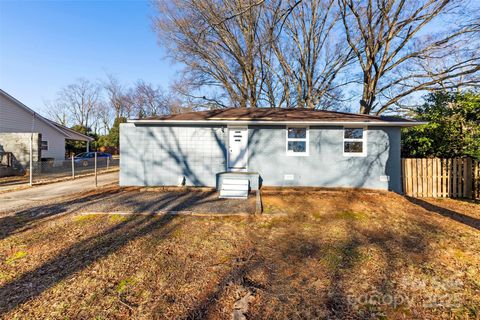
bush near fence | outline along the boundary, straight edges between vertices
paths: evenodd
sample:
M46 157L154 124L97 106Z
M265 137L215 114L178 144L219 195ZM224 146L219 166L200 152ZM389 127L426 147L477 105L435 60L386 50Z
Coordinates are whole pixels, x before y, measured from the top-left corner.
M408 158L402 158L402 172L403 188L405 195L415 197L463 198L476 199L480 199L480 161L469 158L455 158L451 159L429 158L424 159Z

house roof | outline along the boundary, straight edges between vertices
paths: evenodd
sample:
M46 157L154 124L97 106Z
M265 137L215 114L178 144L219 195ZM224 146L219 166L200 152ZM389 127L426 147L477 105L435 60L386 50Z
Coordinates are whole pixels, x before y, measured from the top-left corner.
M0 93L9 99L13 102L18 106L34 116L34 118L43 122L57 131L65 137L66 139L82 141L93 141L93 138L80 133L73 130L57 123L44 117L37 113L17 99L12 96L0 88Z
M63 132L64 132L66 138L71 140L86 141L92 141L95 139L93 138L78 132L65 126L59 124L51 120L44 118L46 120L52 124Z
M129 120L129 122L138 123L219 123L233 124L237 123L270 125L275 124L346 124L350 123L357 124L379 125L402 126L411 126L423 123L411 120L394 117L388 117L367 115L332 111L298 108L229 108L204 111L191 112L162 116L156 116L143 119Z

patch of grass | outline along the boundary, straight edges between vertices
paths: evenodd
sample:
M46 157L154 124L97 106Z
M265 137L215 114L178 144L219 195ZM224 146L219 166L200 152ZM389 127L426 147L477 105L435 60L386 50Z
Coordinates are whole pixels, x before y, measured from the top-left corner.
M350 221L359 221L366 220L368 217L366 213L349 210L340 210L342 211L337 211L333 214L324 212L325 211L319 212L313 212L312 215L315 219L328 221L333 220L338 220L338 219Z
M332 270L340 266L340 264L342 261L343 257L341 251L336 248L329 248L322 253L324 254L322 259L331 270Z
M331 270L335 270L339 268L348 267L355 263L360 262L363 258L362 254L357 250L356 246L350 244L346 244L341 246L329 247L322 251L322 260L327 266Z
M268 205L263 207L263 214L271 214L278 210L278 208L277 210L274 206L270 206Z
M128 220L128 217L126 215L114 214L113 215L109 215L109 219L108 219L110 223L119 223L124 222Z
M19 260L27 256L27 252L23 251L18 251L11 256L5 260L5 263L10 265Z
M17 216L13 216L13 218L15 221L21 223L19 222L24 222L30 220L31 218L32 217L25 216L21 216L15 215Z
M452 319L479 319L480 314L480 310L478 306L474 305L462 305L454 310Z
M91 214L82 214L74 217L73 220L76 222L85 222L96 219L97 217L97 215Z
M134 279L130 278L126 278L126 279L121 280L116 287L115 290L117 293L121 294L128 290L131 286L135 284L136 281Z
M364 220L367 218L366 214L362 212L358 212L349 210L346 210L342 211L335 213L335 216L340 219L351 220Z
M277 218L273 218L259 222L257 226L262 229L267 229L269 230L278 227L284 223L285 219L278 217Z
M184 234L183 230L181 228L177 228L171 232L170 236L173 238L181 238Z

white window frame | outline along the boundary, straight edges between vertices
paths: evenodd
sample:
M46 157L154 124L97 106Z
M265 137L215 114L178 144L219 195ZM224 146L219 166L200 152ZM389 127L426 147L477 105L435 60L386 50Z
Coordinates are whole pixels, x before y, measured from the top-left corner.
M42 139L41 144L40 146L42 151L48 151L49 149L48 141L47 140L43 140ZM45 142L45 145L44 144ZM45 147L45 150L44 148Z
M342 133L343 137L342 142L342 146L343 156L352 157L365 157L367 154L367 136L368 130L367 126L349 125L347 125L343 127ZM361 153L355 152L345 152L345 142L362 142L362 151ZM355 138L345 138L345 129L363 129L363 134L361 139Z
M287 126L285 131L286 133L286 145L285 143L286 151L286 155L289 156L309 156L309 126L304 126L299 125L295 126ZM291 141L305 141L306 143L306 151L304 152L296 152L289 150L288 149L288 142L290 142ZM306 129L306 137L304 138L289 138L288 135L288 129L290 129L291 128L302 128Z

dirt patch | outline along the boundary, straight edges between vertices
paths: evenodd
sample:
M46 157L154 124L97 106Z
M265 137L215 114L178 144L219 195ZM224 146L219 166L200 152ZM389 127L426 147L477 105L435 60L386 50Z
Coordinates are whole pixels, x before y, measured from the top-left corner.
M480 310L480 256L480 232L468 223L455 218L452 212L477 220L480 205L461 201L424 200L433 207L394 194L350 191L263 194L265 214L261 216L237 217L209 217L130 215L77 215L80 211L96 208L147 212L160 206L201 205L210 203L209 197L179 196L134 190L123 191L112 189L101 194L92 194L58 203L20 211L0 221L0 313L5 319L18 318L230 319L235 315L239 319L369 319L373 318L406 319L478 319ZM449 215L440 213L438 207L448 211Z
M255 199L251 195L247 200L239 199L218 199L218 192L212 191L158 191L144 192L136 190L123 191L111 196L105 198L101 201L84 205L80 212L100 212L113 213L117 212L127 214L162 214L169 213L216 214L220 215L231 214L244 214L255 213Z

